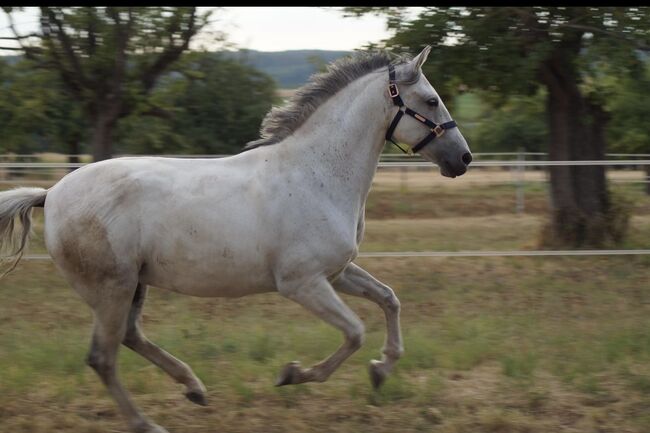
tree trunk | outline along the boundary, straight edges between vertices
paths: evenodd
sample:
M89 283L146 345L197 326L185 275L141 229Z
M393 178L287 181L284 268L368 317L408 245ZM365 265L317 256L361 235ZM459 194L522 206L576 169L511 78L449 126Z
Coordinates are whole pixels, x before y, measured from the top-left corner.
M110 113L103 112L99 112L94 118L92 122L91 145L93 158L94 162L112 158L113 149L113 133L117 118Z
M70 146L68 151L69 153L68 162L71 164L76 164L80 162L79 153L80 155L80 138L75 133L75 136L70 138L69 144ZM71 172L77 169L77 167L71 167L69 171Z
M650 195L650 165L646 165L645 167L644 165L645 170L646 192L647 195Z
M582 95L578 86L578 76L573 63L577 55L578 46L566 44L556 48L542 68L542 79L548 90L547 107L550 134L549 153L549 160L603 160L605 156L604 126L606 122L606 115L598 105L592 104ZM598 247L609 243L619 241L622 235L617 227L612 227L610 199L608 193L604 166L550 166L550 173L552 214L550 224L545 232L543 244L556 247Z

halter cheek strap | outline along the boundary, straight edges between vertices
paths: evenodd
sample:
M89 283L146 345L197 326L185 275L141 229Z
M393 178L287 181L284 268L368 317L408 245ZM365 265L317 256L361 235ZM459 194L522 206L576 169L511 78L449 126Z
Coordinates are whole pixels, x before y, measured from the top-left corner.
M447 129L457 127L456 122L452 120L439 125L406 106L400 96L395 77L395 70L393 65L389 65L389 84L388 88L389 94L394 104L400 108L395 115L386 133L385 138L394 144L399 148L404 151L392 138L394 131L404 114L408 115L427 126L432 131L411 149L413 153L417 152L436 138L442 136Z

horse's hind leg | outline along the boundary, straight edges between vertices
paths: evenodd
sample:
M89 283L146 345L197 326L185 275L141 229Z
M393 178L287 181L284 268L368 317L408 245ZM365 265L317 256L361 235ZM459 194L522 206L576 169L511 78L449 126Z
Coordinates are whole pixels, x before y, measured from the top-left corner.
M384 310L387 328L386 340L382 350L383 354L382 359L371 361L370 370L371 380L374 387L379 388L403 352L403 347L399 321L400 303L391 288L381 282L357 265L350 263L339 277L332 283L335 290L348 294L368 299L376 303Z
M141 329L140 321L142 308L146 297L147 287L139 283L134 296L128 317L126 334L124 339L123 344L148 360L163 370L179 383L184 384L187 388L186 397L191 401L200 405L206 405L205 392L205 387L202 382L198 379L189 366L156 345L146 338Z
M280 293L300 304L319 317L342 331L345 337L345 342L339 347L337 351L324 360L310 368L302 369L297 362L291 362L285 366L276 384L278 386L290 384L296 384L311 381L323 382L353 353L360 348L363 340L364 330L363 324L354 312L341 300L325 277L309 284L292 285L278 288Z
M106 294L93 308L95 317L91 348L87 358L87 364L95 370L117 404L132 430L137 433L168 433L165 429L155 424L142 415L130 398L128 394L119 381L116 372L116 362L118 351L126 332L128 315L133 294L133 290L126 290L116 284L102 284L101 291Z

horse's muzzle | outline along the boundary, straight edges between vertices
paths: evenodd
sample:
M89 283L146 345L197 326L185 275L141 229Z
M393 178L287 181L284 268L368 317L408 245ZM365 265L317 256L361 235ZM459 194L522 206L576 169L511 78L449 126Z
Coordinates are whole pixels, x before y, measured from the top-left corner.
M467 170L468 165L471 163L472 159L471 153L467 152L460 157L458 161L451 162L447 159L443 159L440 163L441 173L443 176L453 178L463 175Z

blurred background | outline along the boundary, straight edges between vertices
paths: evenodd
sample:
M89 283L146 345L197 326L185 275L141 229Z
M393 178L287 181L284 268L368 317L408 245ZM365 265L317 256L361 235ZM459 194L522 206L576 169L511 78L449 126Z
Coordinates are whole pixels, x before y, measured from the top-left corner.
M282 104L315 73L325 71L327 63L363 49L416 54L426 45L434 46L423 71L441 96L472 149L475 158L467 174L454 180L441 177L436 168L387 144L366 205L367 228L358 263L393 288L401 299L405 354L381 391L372 392L366 370L368 360L377 357L384 338L383 314L375 305L345 297L367 326L366 344L326 383L277 388L271 386L282 365L297 358L307 365L327 356L342 341L339 334L297 306L271 294L239 299L194 299L152 289L143 317L149 338L192 366L208 388L209 407L194 406L182 399L181 388L153 366L125 349L119 354L122 380L146 413L173 432L421 432L650 432L650 11L646 7L294 8L120 7L4 8L0 15L0 189L31 185L48 187L82 164L125 155L227 157L258 137L260 122L272 106ZM0 282L0 432L80 432L125 431L125 427L102 384L84 363L91 326L91 312L57 273L43 246L41 210L36 211L35 239L18 270Z

